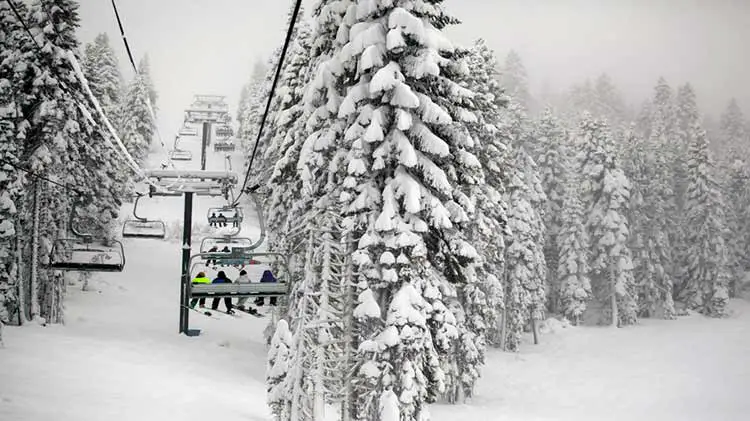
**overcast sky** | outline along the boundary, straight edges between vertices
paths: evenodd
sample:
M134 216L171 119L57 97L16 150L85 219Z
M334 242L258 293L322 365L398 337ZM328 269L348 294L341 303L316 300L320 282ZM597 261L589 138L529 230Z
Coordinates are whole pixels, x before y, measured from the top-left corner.
M724 108L730 97L738 97L746 115L750 115L750 0L446 0L446 8L464 23L449 30L451 39L466 46L477 38L485 38L502 59L511 47L519 52L529 72L532 93L538 93L545 85L554 91L607 71L631 102L639 103L649 95L658 77L663 75L672 86L689 81L695 86L702 111L716 113ZM132 49L137 57L147 53L150 57L153 77L159 95L160 127L171 132L181 124L183 111L195 93L227 94L234 115L241 87L248 79L254 60L264 59L283 42L285 19L292 0L119 0L118 7ZM88 42L100 32L107 32L124 65L125 55L110 2L106 0L81 0L81 41ZM304 0L309 10L314 1Z

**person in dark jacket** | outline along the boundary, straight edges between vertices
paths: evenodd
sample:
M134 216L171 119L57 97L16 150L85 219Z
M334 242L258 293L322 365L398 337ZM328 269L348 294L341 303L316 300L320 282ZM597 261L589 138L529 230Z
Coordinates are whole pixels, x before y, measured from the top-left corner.
M212 284L226 283L230 283L232 282L226 275L224 271L219 271L216 278L212 282ZM233 314L231 298L225 296L224 303L228 314ZM214 298L212 302L212 309L217 311L219 304L219 298Z
M226 227L227 225L227 219L221 212L217 218L217 226L222 227Z
M264 270L264 271L260 280L261 283L273 283L278 282L270 270ZM264 306L265 297L259 297L255 301L256 306ZM277 297L270 297L270 306L277 306Z

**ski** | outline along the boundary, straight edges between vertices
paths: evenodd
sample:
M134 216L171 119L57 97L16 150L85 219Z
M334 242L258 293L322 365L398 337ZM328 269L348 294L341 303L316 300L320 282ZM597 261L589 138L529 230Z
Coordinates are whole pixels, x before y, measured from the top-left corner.
M225 314L225 315L237 318L239 318L240 317L236 314L231 314L225 311L220 310L216 309L212 309L211 311L216 311L214 312Z
M244 313L251 315L255 317L260 318L264 317L266 316L262 314L256 310L256 312L250 312L247 310L237 307L235 307L234 310L241 311Z
M219 318L215 316L210 312L206 310L200 309L202 310L196 309L188 306L184 308L186 308L197 313L206 317L212 318L218 320L219 320Z

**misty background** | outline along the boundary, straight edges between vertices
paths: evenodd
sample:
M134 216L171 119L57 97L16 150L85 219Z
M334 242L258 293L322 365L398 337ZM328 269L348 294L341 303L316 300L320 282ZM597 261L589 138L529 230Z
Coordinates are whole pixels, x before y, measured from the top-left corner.
M447 30L454 43L469 46L476 38L484 38L502 63L509 50L514 49L519 53L527 70L532 96L561 93L572 85L606 72L631 106L637 108L649 97L660 75L673 87L689 81L695 87L701 111L717 118L733 96L744 111L750 111L750 85L748 81L750 29L750 0L452 0L444 3L448 11L464 22ZM201 93L226 95L234 116L242 86L249 80L253 64L259 60L265 63L273 49L282 45L291 0L120 0L117 5L135 60L148 53L154 83L159 95L159 127L166 142L182 123L183 111L191 102L193 95ZM105 32L110 36L111 45L118 53L123 74L129 79L132 73L109 0L80 0L81 43L91 42L98 33ZM316 0L304 0L306 17Z

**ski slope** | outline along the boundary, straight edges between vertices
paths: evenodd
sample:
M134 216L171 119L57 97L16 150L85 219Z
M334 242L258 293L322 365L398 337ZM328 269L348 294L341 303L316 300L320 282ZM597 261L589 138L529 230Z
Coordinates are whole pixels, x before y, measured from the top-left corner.
M4 330L5 349L0 349L0 421L40 421L223 420L271 420L265 401L265 342L263 333L269 318L257 318L241 313L238 318L217 314L218 320L190 312L191 327L203 330L200 337L189 338L178 334L182 198L155 198L142 201L141 215L164 218L168 226L168 240L124 239L127 261L123 273L94 274L85 292L78 281L68 286L65 325L9 327ZM431 410L434 421L450 421L462 419L523 421L538 420L578 420L738 421L750 419L750 306L747 301L733 300L733 318L717 321L694 315L674 321L645 320L638 326L624 329L563 327L549 321L540 346L525 344L518 355L491 350L474 400L463 405L434 405ZM207 233L206 214L208 207L223 204L220 198L195 197L194 218L196 229ZM177 163L178 167L196 169L200 163L200 140L184 140L180 146L193 152L194 161ZM259 232L253 209L246 209L242 234L256 239ZM224 169L223 155L209 152L208 169ZM242 171L239 150L231 157L237 173ZM153 156L151 164L156 167L163 156ZM194 235L194 251L202 234Z

